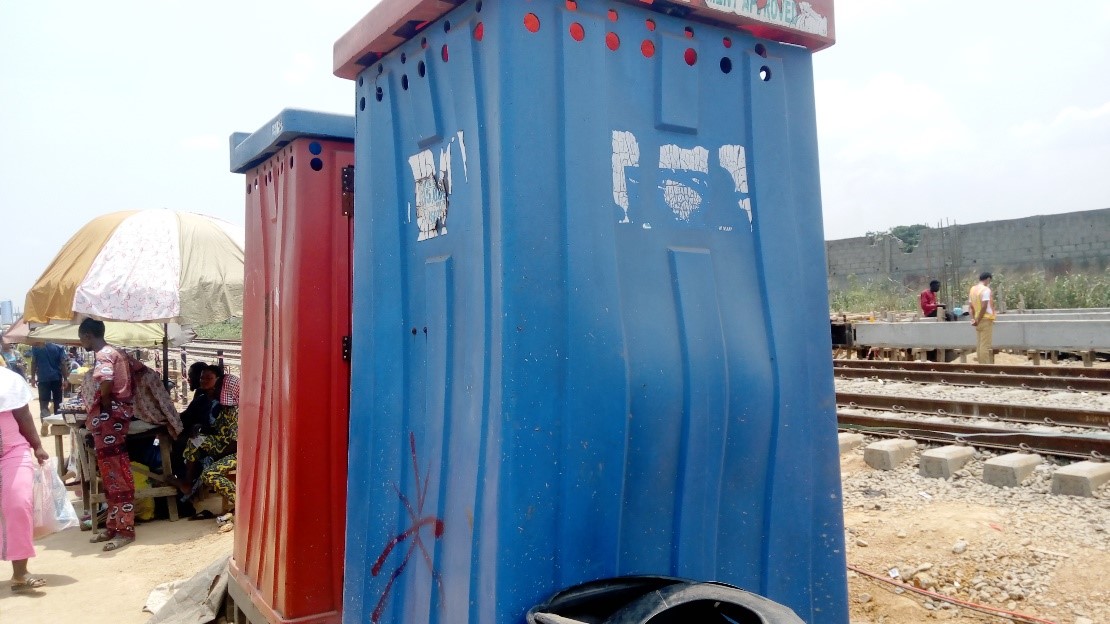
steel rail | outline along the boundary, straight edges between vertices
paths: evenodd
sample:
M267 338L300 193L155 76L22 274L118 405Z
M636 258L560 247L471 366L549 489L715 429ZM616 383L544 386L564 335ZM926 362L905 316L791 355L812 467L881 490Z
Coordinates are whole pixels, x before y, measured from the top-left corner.
M837 407L860 408L886 411L920 413L935 416L980 418L995 421L1105 429L1110 428L1110 411L1074 409L1029 405L988 403L942 399L848 393L837 392L836 397Z
M896 362L881 360L864 360L834 359L834 368L844 367L889 370L953 372L987 374L1002 374L1047 377L1084 378L1110 379L1110 368L1087 368L1055 366L988 365L972 364L954 362L950 363L911 361Z
M1110 456L1110 436L1099 436L1057 433L1043 433L961 424L927 422L889 416L874 416L838 410L837 415L839 426L844 429L852 429L872 435L891 437L910 438L921 441L964 444L977 447L1041 453L1049 455L1101 459Z
M848 366L836 366L834 370L835 377L853 379L868 379L872 378L913 383L929 383L966 386L977 386L1012 387L1039 390L1062 390L1084 392L1110 393L1110 379L1073 377L996 374L958 371L902 370Z

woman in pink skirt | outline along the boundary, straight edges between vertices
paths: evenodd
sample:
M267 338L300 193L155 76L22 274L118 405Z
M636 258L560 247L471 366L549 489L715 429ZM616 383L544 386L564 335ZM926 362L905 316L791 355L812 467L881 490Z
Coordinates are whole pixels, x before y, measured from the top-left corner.
M45 585L45 579L31 576L28 572L28 559L34 556L32 513L32 489L34 462L44 463L48 458L34 425L28 405L34 397L30 388L24 379L6 368L0 368L0 560L11 561L13 566L11 591L31 590Z

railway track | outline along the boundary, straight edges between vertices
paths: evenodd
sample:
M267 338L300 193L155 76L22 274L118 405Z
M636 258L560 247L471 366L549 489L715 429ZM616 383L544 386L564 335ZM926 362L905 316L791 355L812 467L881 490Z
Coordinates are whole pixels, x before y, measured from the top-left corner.
M967 444L976 447L1032 452L1065 457L1110 458L1110 410L958 400L937 396L880 395L869 393L837 392L838 421L841 428L859 430L873 435L910 438L926 442ZM973 365L954 363L836 360L833 374L839 379L877 379L926 385L1019 388L1036 391L1066 391L1092 393L1110 393L1110 369L989 365Z
M188 363L197 359L210 361L223 360L225 364L237 366L241 364L242 343L238 341L197 339L185 345L178 351L185 351Z
M834 375L839 378L858 379L880 379L890 381L902 381L912 383L926 383L950 385L1009 387L1031 389L1110 393L1110 378L1096 378L1072 376L969 372L958 370L937 371L933 370L911 370L887 368L874 368L862 366L835 366Z

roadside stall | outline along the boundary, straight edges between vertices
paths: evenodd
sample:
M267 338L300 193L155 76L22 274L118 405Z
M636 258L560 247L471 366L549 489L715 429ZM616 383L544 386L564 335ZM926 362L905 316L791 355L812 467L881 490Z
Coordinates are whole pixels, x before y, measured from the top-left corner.
M169 378L169 345L189 340L194 326L222 321L242 315L243 253L243 228L205 215L165 210L121 211L98 217L81 228L62 248L27 295L23 319L32 324L64 324L32 330L31 334L58 336L77 333L75 324L88 317L106 321L106 342L118 347L162 345L163 380ZM182 430L175 408L169 401L142 408L137 404L128 439L153 437L160 456L151 461L161 469L131 468L147 480L150 487L135 490L135 499L168 497L170 520L177 520L175 500L179 490L171 484L170 443ZM95 454L86 443L85 409L75 403L62 410L66 426L80 443L74 446L84 505L96 530L96 507L104 501ZM108 333L112 321L127 327Z

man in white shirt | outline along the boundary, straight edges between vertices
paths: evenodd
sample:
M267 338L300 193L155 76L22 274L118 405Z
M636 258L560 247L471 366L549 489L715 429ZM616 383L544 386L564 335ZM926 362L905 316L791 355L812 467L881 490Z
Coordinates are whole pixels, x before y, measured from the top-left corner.
M972 324L976 328L977 338L977 361L981 364L994 364L992 347L993 325L995 318L995 312L992 300L992 292L990 286L992 279L992 273L984 271L979 275L980 281L971 288L969 294L969 300Z

